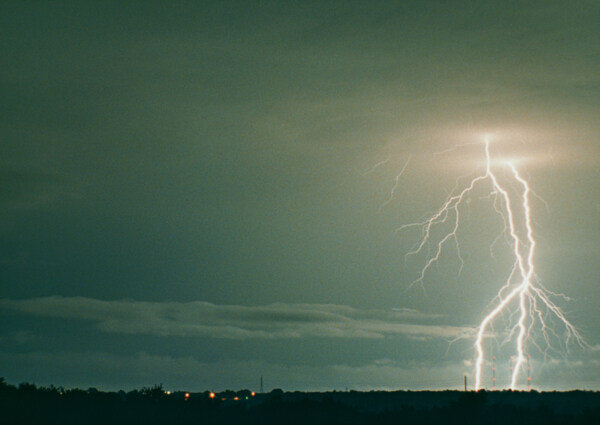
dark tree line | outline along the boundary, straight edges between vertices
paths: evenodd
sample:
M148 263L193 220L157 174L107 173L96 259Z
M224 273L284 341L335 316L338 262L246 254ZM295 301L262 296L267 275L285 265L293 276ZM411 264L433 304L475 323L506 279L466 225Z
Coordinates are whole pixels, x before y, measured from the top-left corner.
M249 390L223 392L212 395L208 392L191 394L182 392L168 393L160 385L127 392L104 392L91 388L87 390L56 387L38 387L32 384L9 385L0 377L0 424L88 425L149 424L229 424L235 425L306 424L310 425L331 424L351 425L356 424L411 424L424 425L433 424L464 425L477 424L528 425L581 424L600 425L600 405L561 414L542 403L532 407L490 402L485 391L461 393L448 405L426 408L419 408L403 405L379 411L362 409L328 393L316 399L302 393L293 393L289 398L280 390L254 396ZM354 393L353 397L374 397L373 393ZM393 397L395 393L383 393L388 397ZM423 393L421 397L428 397L428 393Z

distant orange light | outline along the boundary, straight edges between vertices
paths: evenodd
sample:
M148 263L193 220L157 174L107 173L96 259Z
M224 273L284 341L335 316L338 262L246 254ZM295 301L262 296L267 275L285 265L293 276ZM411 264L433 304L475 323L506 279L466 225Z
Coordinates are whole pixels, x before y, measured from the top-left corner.
M211 392L209 395L210 398L213 399L214 399L216 395L215 394L214 392Z
M255 392L251 392L251 396L254 397L255 396Z
M239 399L240 398L236 396L236 398L235 396L233 400L238 401Z
M185 398L186 400L189 399L190 395L190 393L186 392L185 394Z

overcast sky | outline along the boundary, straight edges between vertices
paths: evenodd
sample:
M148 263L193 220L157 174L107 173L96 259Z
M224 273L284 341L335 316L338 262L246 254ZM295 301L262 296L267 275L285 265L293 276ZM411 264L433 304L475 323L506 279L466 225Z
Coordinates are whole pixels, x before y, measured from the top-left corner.
M548 290L567 296L553 298L590 346L564 345L564 327L550 319L556 333L547 352L536 337L528 345L535 389L600 388L600 323L598 316L600 257L600 4L596 1L317 1L155 1L49 2L3 1L0 6L0 103L0 372L8 381L115 389L163 383L170 389L257 389L262 374L266 389L460 389L464 374L473 380L473 332L513 267L509 245L494 241L503 226L490 198L490 185L478 187L461 210L464 225L458 232L464 269L451 243L420 285L410 285L419 275L428 254L404 257L418 242L418 229L395 230L402 225L422 220L442 205L458 178L482 170L484 133L493 136L492 155L513 158L539 197L532 198L538 278ZM503 326L511 320L510 313L494 325L496 340L487 340L487 362L496 355L498 386L509 385L509 356L516 354ZM491 365L485 364L484 386L491 386Z

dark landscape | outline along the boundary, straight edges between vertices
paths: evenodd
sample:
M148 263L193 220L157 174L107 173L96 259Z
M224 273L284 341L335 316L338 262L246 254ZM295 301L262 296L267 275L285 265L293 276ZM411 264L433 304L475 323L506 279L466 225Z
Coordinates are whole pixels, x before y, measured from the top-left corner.
M449 391L379 391L285 392L279 389L263 394L255 394L249 390L189 393L184 391L168 392L160 385L130 391L105 392L94 389L65 389L58 387L38 387L32 384L23 383L16 386L8 384L2 379L0 383L0 407L2 411L0 423L11 424L266 424L477 424L600 424L600 393L587 391L552 392L486 391L473 392Z

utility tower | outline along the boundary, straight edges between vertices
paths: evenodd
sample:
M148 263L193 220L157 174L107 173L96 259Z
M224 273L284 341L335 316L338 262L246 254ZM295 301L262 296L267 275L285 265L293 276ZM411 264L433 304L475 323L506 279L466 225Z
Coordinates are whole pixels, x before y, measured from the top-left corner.
M530 357L528 354L527 359L527 381L528 389L530 392L531 388L531 378L530 374L531 370L530 361Z
M464 390L466 393L467 389L467 375L464 375Z
M492 389L495 390L496 390L496 367L495 363L496 357L494 356L492 356Z
M264 375L261 375L260 380L260 393L264 393L263 376Z

